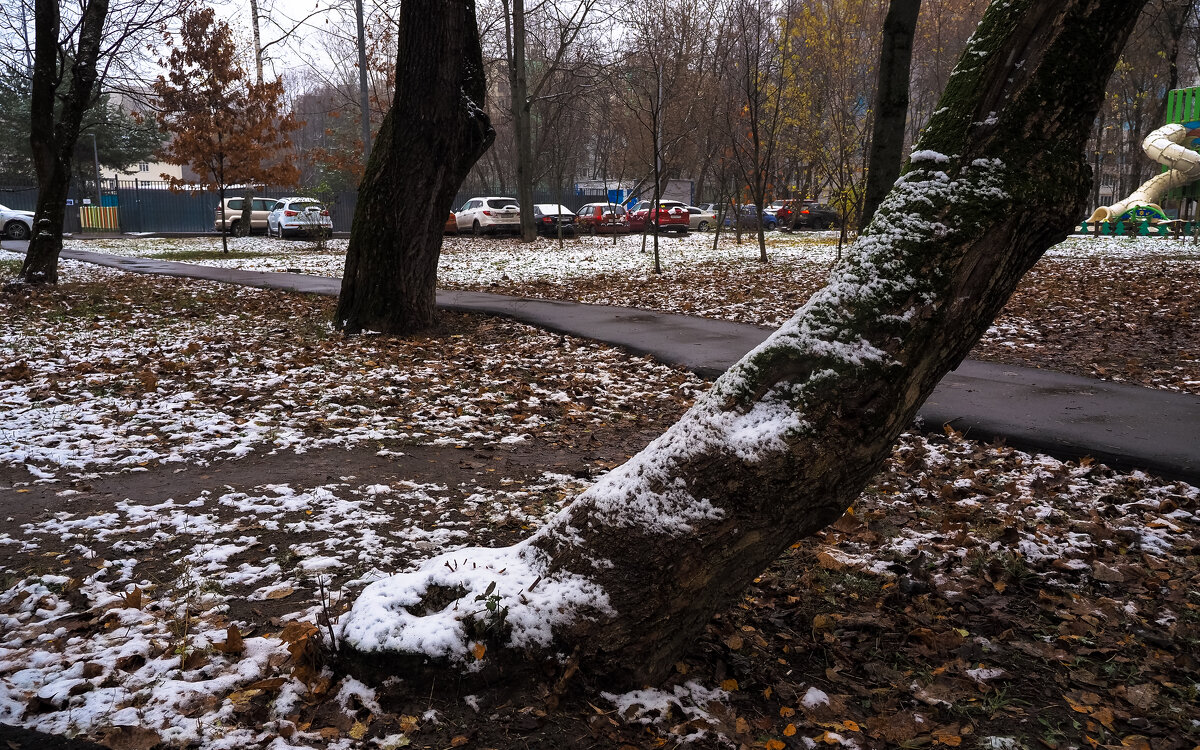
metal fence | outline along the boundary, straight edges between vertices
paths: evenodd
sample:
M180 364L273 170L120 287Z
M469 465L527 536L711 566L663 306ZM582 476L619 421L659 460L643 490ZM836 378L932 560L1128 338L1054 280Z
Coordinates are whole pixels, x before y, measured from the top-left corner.
M190 189L172 192L163 181L124 180L102 179L101 184L101 206L116 208L119 232L182 233L214 232L214 212L219 203L219 194L216 190ZM330 194L295 187L285 188L270 187L253 191L258 197L279 198L297 195L316 197L328 206L336 232L349 232L357 203L357 191L343 191ZM566 188L562 190L539 188L534 190L534 203L561 204L574 211L586 203L607 201L606 195L580 193ZM0 204L19 210L35 210L37 190L35 185L0 185ZM80 207L95 200L94 188L88 191L74 184L69 193L65 232L80 232ZM461 187L453 205L456 210L472 197L495 196L515 196L515 188L490 185L472 184ZM226 197L239 197L242 189L227 189Z

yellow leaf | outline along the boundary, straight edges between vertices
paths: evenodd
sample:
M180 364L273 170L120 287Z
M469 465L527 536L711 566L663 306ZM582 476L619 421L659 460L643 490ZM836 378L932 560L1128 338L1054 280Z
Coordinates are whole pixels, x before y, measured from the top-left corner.
M785 750L786 746L784 742L774 739L769 739L765 744L766 750Z
M750 726L748 722L742 717L738 717L735 722L735 730L740 733L744 734L750 732Z
M361 722L356 721L349 731L348 733L351 738L355 740L362 740L365 736L367 732L367 726Z
M419 725L419 720L416 716L406 715L400 716L399 727L403 733L410 733L416 730Z
M789 723L783 730L783 734L788 737L792 737L797 733L797 729L794 724Z
M1068 695L1063 696L1073 711L1084 714L1091 714L1094 710L1094 706L1088 705L1084 703L1078 702Z
M771 687L767 687L763 692L764 698L769 699L773 693L773 689Z
M680 661L675 664L676 671L680 674L686 675L690 669L689 665L684 662Z
M831 629L835 623L831 616L822 614L813 617L812 624L813 629L818 630Z
M935 743L950 746L959 746L962 742L962 738L959 733L959 725L949 725L951 726L942 727L934 730L931 735Z
M454 737L451 741L451 747L461 747L469 743L469 738L466 736L460 735Z
M795 713L795 709L787 706L784 706L779 709L780 716L785 718L793 716Z
M294 593L294 589L287 587L283 587L270 591L264 597L269 600L279 600L287 597Z
M737 691L739 686L736 679L730 678L722 681L721 685L721 689L730 692Z
M1002 581L998 581L993 583L993 587L997 593L1003 593L1007 587L1006 583Z
M477 662L478 661L482 660L487 650L485 645L481 642L476 642L473 647L473 654Z
M856 722L849 720L845 720L842 724L845 730L853 732L860 732L860 727Z

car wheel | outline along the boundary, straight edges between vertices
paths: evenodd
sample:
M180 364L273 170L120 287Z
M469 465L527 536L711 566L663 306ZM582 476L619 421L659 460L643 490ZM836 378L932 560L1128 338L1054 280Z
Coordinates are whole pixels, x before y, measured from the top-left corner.
M777 222L768 222L765 226L765 230L771 231L775 230L777 226Z
M482 228L478 220L475 220L472 225L472 231L473 235L477 237L483 234Z
M709 227L708 221L700 221L697 227L697 231L707 231Z
M229 234L232 236L240 236L240 220L232 220L229 225Z
M12 240L27 240L31 234L28 226L22 222L18 221L11 221L5 228L5 235Z

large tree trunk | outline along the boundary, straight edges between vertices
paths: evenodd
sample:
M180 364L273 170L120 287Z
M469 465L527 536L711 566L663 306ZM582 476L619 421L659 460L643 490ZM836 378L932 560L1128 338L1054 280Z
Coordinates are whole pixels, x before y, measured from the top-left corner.
M909 84L913 43L922 0L891 0L888 12L884 22L869 165L867 173L864 204L860 222L860 230L868 225L879 205L891 189L902 168L905 125L909 103Z
M30 140L38 185L38 194L32 238L17 281L34 284L57 283L67 198L72 174L73 154L79 135L82 118L92 99L94 86L98 76L96 67L109 0L89 0L84 7L79 33L78 49L70 69L70 83L56 122L55 115L56 99L59 89L59 46L60 22L59 7L56 0L37 0L35 4L35 46L31 104Z
M709 620L789 545L837 520L879 469L897 438L941 378L965 356L1006 302L1020 279L1046 249L1064 238L1086 208L1090 174L1082 151L1112 68L1144 0L998 0L988 9L902 179L824 288L776 333L727 372L682 420L628 463L605 476L527 541L512 548L463 550L434 558L419 570L370 585L343 621L345 643L360 651L404 650L471 661L473 639L489 642L484 658L502 664L506 654L562 658L588 671L641 683L662 678Z
M396 90L393 105L382 123L360 187L336 316L336 326L349 333L371 330L392 333L408 333L433 326L435 318L435 283L443 228L457 190L473 165L492 143L494 133L484 109L486 86L473 0L404 0L401 11Z

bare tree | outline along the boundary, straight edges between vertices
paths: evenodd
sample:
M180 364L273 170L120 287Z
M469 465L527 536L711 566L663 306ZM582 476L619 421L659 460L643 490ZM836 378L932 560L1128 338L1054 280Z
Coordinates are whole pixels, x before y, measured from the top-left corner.
M721 69L729 93L726 128L740 174L757 209L756 233L759 247L759 261L765 264L768 260L762 214L773 182L778 138L782 128L784 113L781 103L786 79L785 65L795 61L795 56L783 53L791 41L792 15L790 1L782 12L777 12L773 0L735 0L725 27L733 37L730 53Z
M72 175L73 155L81 129L82 117L108 81L131 81L148 43L164 32L166 23L184 10L187 0L85 0L76 7L47 0L19 0L5 4L0 31L0 63L9 69L27 71L32 78L30 140L38 186L34 231L18 281L33 284L56 283L68 192ZM32 51L27 25L33 20Z

